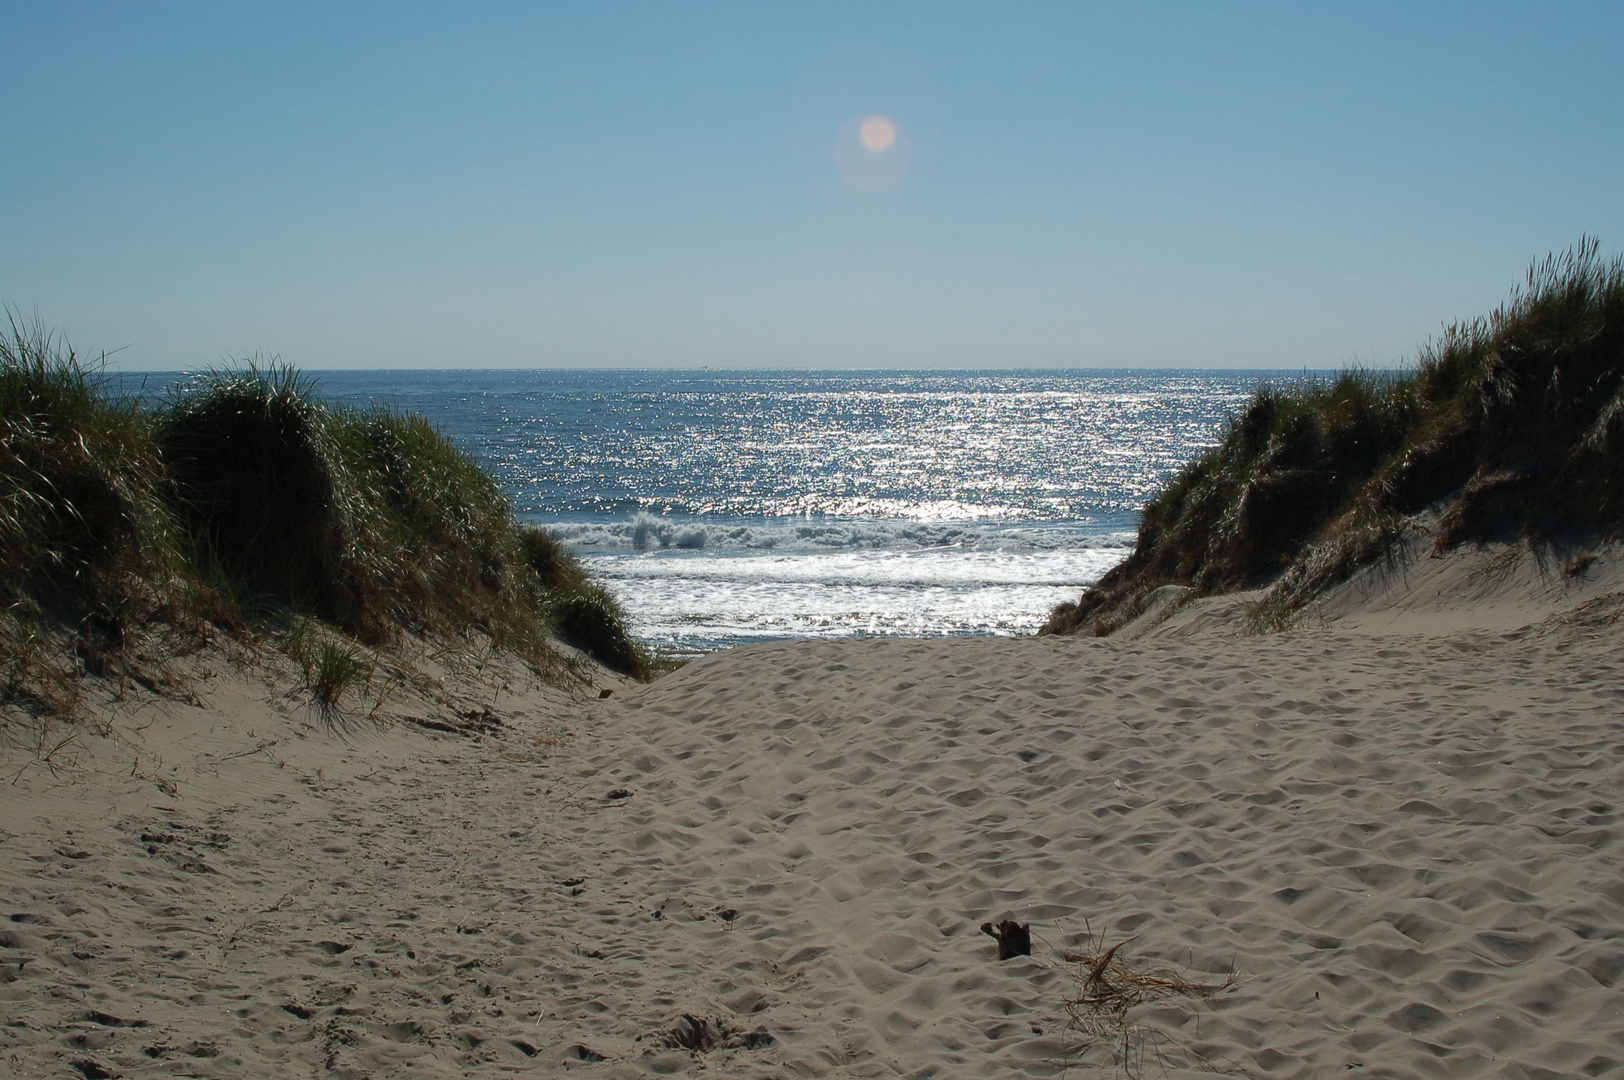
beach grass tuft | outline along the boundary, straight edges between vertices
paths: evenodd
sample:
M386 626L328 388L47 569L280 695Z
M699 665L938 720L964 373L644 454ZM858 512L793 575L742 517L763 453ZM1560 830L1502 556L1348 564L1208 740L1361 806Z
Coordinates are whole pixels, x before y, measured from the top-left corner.
M552 644L560 635L615 670L643 678L649 668L617 602L552 535L519 524L493 478L423 418L390 410L337 408L320 399L313 379L280 362L251 362L205 373L153 409L110 391L103 358L84 363L60 337L8 310L8 331L0 341L0 696L34 711L68 712L78 675L122 670L131 641L159 627L206 634L211 626L239 636L311 616L363 646L382 647L402 634L482 637L527 659L546 678L567 680L576 669ZM333 707L367 662L337 637L323 636L307 680L319 701Z
M180 565L174 518L162 494L162 464L145 416L133 401L103 392L100 376L106 357L86 362L36 318L28 321L8 308L6 329L0 333L0 666L0 697L50 712L72 709L78 656L91 666L120 668L131 631L146 613L175 606ZM52 640L72 641L74 648L57 647Z
M294 622L284 642L284 651L300 666L305 687L312 695L312 705L330 727L342 710L342 701L346 694L370 687L377 664L355 644L345 640L313 618L301 617Z
M1075 601L1055 608L1043 632L1108 634L1135 618L1139 598L1166 584L1188 585L1200 596L1266 586L1263 623L1284 626L1318 591L1393 553L1414 515L1429 509L1437 513L1436 548L1489 539L1612 534L1624 520L1624 260L1600 258L1598 241L1586 236L1574 247L1536 262L1510 299L1489 316L1451 325L1400 372L1348 370L1333 376L1260 384L1245 408L1228 422L1218 443L1173 476L1145 506L1133 553Z
M647 656L632 640L626 630L626 616L618 601L601 585L583 584L564 589L554 594L549 603L550 614L559 633L567 641L611 668L637 678L644 678L650 673Z
M545 589L560 593L585 587L588 582L588 576L580 562L554 534L540 527L529 526L521 529L519 537L525 559Z

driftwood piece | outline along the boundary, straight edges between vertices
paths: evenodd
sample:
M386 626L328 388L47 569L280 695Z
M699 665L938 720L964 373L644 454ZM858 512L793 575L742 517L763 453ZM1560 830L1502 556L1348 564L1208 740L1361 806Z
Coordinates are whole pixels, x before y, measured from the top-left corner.
M1000 961L1031 954L1031 944L1030 925L1015 922L1011 920L1003 920L995 925L990 922L981 924L980 931L997 939Z

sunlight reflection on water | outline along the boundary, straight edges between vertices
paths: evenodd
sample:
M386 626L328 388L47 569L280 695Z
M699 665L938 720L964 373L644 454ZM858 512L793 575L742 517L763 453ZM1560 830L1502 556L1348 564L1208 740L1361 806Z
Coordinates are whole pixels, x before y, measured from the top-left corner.
M1223 420L1267 373L1179 371L1021 372L377 371L320 373L322 393L350 404L380 402L426 415L495 474L521 516L558 530L622 597L641 636L666 645L708 647L764 637L1024 632L1127 554L1142 503L1169 473L1217 437Z

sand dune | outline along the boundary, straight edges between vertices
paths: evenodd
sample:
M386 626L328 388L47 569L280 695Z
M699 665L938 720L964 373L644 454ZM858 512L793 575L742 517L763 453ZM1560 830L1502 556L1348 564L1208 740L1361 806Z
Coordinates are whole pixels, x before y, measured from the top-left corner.
M133 702L111 712L114 738L85 735L56 775L13 749L0 802L0 1054L15 1075L452 1075L995 1077L1120 1070L1120 1043L1093 1045L1068 1013L1092 930L1126 963L1234 985L1205 1001L1177 1000L1130 1013L1134 1070L1277 1077L1598 1076L1624 1072L1624 852L1618 840L1624 757L1617 603L1603 599L1544 626L1404 635L1322 628L1275 636L777 643L709 656L648 687L622 688L606 701L533 687L499 664L464 677L465 706L439 712L401 692L382 711L395 725L328 733L275 681L227 670L197 683L202 707ZM979 924L1008 917L1032 924L1035 955L1000 962ZM423 728L410 717L462 724L466 735Z

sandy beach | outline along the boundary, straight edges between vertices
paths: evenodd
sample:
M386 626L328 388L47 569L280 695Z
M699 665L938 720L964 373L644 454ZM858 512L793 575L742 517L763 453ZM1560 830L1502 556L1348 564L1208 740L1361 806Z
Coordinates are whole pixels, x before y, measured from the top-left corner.
M14 748L0 795L0 1056L13 1076L292 1076L661 1075L885 1077L1132 1075L1553 1077L1617 1075L1624 1067L1624 868L1618 826L1624 757L1617 597L1597 586L1526 622L1479 596L1489 628L1412 618L1401 634L1370 613L1280 635L1243 636L1183 616L1137 637L780 642L709 655L650 685L615 684L610 698L539 687L496 657L464 657L436 699L398 689L375 712L329 729L271 672L198 658L191 704L136 697L103 704L104 725L42 761ZM1222 990L1139 1005L1107 1041L1076 1003L1100 945L1119 947L1106 978L1151 972ZM983 921L1030 922L1034 953L1001 961Z
M0 1080L656 1080L1587 1080L1624 1080L1624 73L1624 3L1459 5L831 4L1 3L0 111L16 152L0 183Z

